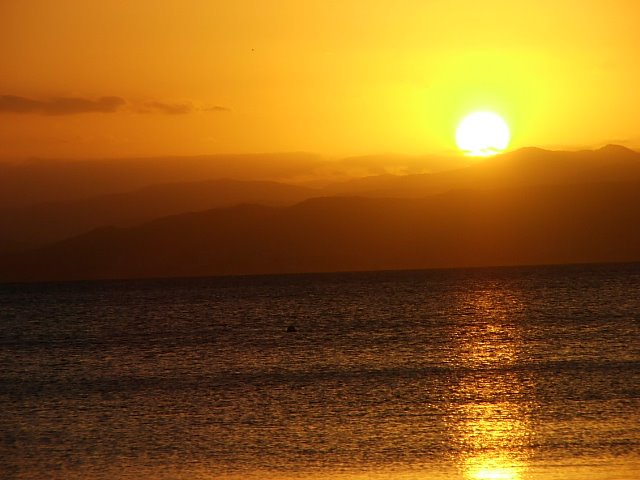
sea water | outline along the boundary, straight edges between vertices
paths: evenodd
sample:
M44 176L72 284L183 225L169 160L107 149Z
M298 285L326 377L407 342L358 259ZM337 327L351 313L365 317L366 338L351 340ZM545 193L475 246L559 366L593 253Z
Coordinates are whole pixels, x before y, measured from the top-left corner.
M0 479L461 479L469 480L596 479L640 479L640 264L421 271L0 285Z

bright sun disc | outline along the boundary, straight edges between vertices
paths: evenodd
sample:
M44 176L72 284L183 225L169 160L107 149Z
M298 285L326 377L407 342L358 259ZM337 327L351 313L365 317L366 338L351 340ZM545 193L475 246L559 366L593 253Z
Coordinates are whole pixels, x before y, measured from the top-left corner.
M468 115L461 121L456 131L456 141L458 148L470 156L490 156L501 152L508 146L510 138L510 133L509 128L503 119L495 113L491 112L476 112Z

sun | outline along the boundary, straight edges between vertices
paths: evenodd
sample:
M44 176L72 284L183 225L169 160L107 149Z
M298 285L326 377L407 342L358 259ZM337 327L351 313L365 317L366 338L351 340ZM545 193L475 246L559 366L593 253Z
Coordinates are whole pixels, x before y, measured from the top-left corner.
M509 128L505 121L497 113L484 111L482 112L475 112L468 115L459 123L456 132L456 143L459 149L469 156L488 156L497 154L505 150L509 143L510 139L510 133Z

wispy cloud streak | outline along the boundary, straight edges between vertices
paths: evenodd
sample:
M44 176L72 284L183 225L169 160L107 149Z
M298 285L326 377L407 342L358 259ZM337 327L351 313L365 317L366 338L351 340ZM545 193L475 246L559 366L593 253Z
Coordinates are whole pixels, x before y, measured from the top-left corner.
M114 113L125 110L148 114L184 115L196 112L215 112L219 113L232 111L227 107L216 105L208 107L195 107L190 102L172 103L161 101L152 101L141 103L135 103L127 102L124 98L116 96L104 96L97 99L92 99L77 97L56 97L42 100L13 95L0 95L0 114L24 114L54 116L71 115L91 113Z
M115 96L105 96L95 100L76 97L58 97L46 100L36 100L24 97L11 95L0 95L0 113L34 114L45 115L68 115L88 113L112 113L117 111L127 103L123 98Z

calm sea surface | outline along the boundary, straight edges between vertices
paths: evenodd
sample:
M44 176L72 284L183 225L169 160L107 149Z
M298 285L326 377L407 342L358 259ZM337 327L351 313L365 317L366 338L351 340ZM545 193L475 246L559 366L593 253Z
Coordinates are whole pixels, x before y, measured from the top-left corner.
M640 479L640 264L369 273L17 285L0 285L0 478L5 479L475 479Z

